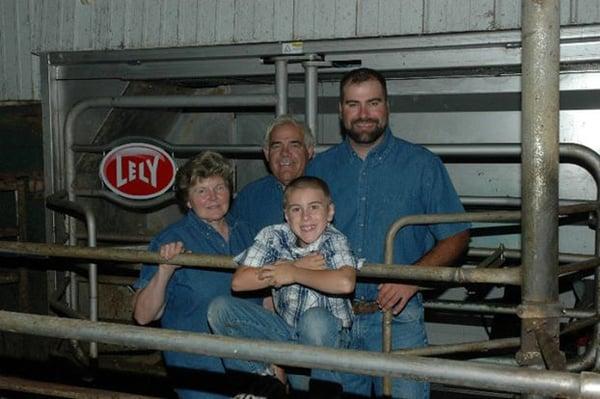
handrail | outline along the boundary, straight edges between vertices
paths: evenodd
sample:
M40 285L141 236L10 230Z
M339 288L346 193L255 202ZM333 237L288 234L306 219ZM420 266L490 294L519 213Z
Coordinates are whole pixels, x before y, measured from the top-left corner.
M46 198L47 206L56 211L63 210L68 214L75 214L79 217L83 216L85 220L88 234L88 247L93 248L97 246L96 234L96 219L92 208L87 204L82 204L66 199L67 193L63 191L51 195ZM88 277L89 279L89 316L91 321L98 321L98 296L97 265L94 263L89 263ZM78 303L77 292L78 294L77 285L76 274L72 272L70 274L72 291L71 304L75 311L78 307L73 305ZM90 342L89 352L92 359L97 359L98 355L97 342Z
M520 271L519 267L503 268L489 268L485 269L448 267L399 265L365 264L358 272L358 277L387 278L406 280L422 280L442 282L469 283L490 283L516 285L520 284ZM150 251L99 247L94 248L49 244L0 241L0 252L15 254L22 254L40 256L62 257L76 259L89 259L125 262L157 264L164 261L158 253ZM190 267L227 269L232 270L237 268L231 256L219 255L187 254L176 255L170 262L174 264Z
M515 392L554 396L596 398L600 395L600 374L584 372L580 375L562 372L484 364L462 361L327 348L260 340L243 339L164 329L133 326L102 322L94 322L12 312L0 311L0 330L60 338L90 340L106 343L167 351L173 351L246 360L256 360L271 363L310 368L316 364L327 369L372 375L415 378L460 386L509 392Z
M415 225L446 223L471 222L510 222L520 220L521 216L521 211L495 211L493 212L471 212L448 214L438 214L412 215L401 217L389 227L386 236L384 247L384 263L390 266L393 262L394 240L399 230L408 225ZM391 345L392 333L392 314L390 310L385 310L382 322L383 344L382 352L389 353L392 349ZM558 214L572 214L582 212L597 211L600 202L596 201L587 203L559 207ZM580 270L592 267L596 267L598 263L598 258L590 260L565 268L565 272L569 273L573 270ZM388 377L384 377L384 391L391 392L391 382ZM519 271L521 274L521 267Z

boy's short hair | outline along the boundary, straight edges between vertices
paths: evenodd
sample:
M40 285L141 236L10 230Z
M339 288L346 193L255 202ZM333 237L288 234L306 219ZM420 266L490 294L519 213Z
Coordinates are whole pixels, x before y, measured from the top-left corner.
M291 191L298 189L302 189L309 188L316 189L322 191L326 198L331 202L331 196L329 188L326 182L321 179L317 177L311 176L301 176L291 181L285 188L283 198L283 206L284 210L287 207L288 199Z

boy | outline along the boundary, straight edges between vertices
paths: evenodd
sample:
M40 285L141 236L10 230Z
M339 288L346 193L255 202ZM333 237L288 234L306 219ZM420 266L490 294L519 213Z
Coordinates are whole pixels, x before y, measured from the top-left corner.
M284 192L284 214L286 223L266 227L258 234L253 245L234 259L240 266L232 278L232 291L249 291L272 287L272 291L275 313L256 305L230 297L218 297L209 306L208 317L211 328L215 334L240 337L281 341L291 341L303 344L341 348L347 346L349 330L353 319L352 307L348 297L354 290L357 269L361 266L350 250L346 238L330 224L335 212L327 185L320 178L303 176L290 182ZM225 359L225 368L263 375L273 375L273 369L264 363ZM340 382L337 373L325 370L312 370L313 379L335 382ZM308 390L308 380L297 375L289 374L289 382L293 389ZM322 256L314 256L315 251Z

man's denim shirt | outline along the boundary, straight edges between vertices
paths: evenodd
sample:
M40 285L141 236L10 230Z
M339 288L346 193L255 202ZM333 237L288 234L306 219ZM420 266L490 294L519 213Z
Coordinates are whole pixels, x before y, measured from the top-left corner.
M367 263L383 263L385 236L390 225L402 216L426 214L465 212L444 166L438 157L423 147L395 137L388 128L381 143L371 150L364 161L355 153L347 139L316 157L308 166L307 174L323 178L329 184L336 209L334 225L348 237L352 249L358 258L365 258ZM418 260L434 246L435 242L449 237L469 228L469 223L410 225L400 230L394 239L394 264L411 264ZM355 298L374 301L377 295L377 283L358 283Z
M230 214L235 217L248 223L254 235L267 226L284 222L283 209L283 186L274 176L270 174L246 185L237 195L233 202Z

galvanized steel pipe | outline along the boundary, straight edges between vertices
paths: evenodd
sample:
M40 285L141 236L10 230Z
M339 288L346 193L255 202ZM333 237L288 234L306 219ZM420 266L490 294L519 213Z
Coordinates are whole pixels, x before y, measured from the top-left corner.
M31 380L9 376L0 376L0 389L8 391L29 393L51 397L61 397L75 399L145 399L159 399L156 397L145 396L105 390L78 386L73 386L43 381L39 381Z
M424 302L424 307L428 309L469 312L488 314L518 314L518 305L510 305L486 303L468 303L457 301L429 300ZM561 317L572 318L587 318L594 317L597 313L593 310L573 309L565 308L560 310Z
M559 253L559 262L569 262L573 263L578 262L585 261L590 259L590 255L586 255L571 253ZM468 251L467 256L483 257L488 256L495 251L495 248L477 247L470 247ZM521 259L521 251L514 249L504 249L503 253L506 258L515 259Z
M436 345L418 348L403 349L392 351L392 354L397 355L424 356L433 356L455 354L460 353L483 352L500 349L506 349L518 347L520 344L520 337L516 337L512 338L505 338L493 340L481 341L456 344L440 345Z
M316 140L317 136L317 131L318 93L317 89L318 81L318 67L315 61L306 61L302 63L305 70L305 83L304 87L305 95L305 124L311 131Z
M409 280L422 280L463 283L493 283L515 285L520 284L520 272L518 267L497 269L491 268L486 269L424 266L396 265L366 264L357 274L362 277ZM24 243L9 241L0 241L0 252L15 254L83 259L156 264L164 262L158 253L140 250L120 249L103 247L95 248L38 243ZM230 256L219 255L181 254L170 260L170 263L191 267L197 267L227 269L234 270L237 266Z
M275 58L274 65L275 63L275 89L277 97L276 114L278 116L288 113L288 77L287 60Z
M52 195L46 198L47 204L68 212L75 212L79 217L83 216L86 223L88 247L92 248L97 246L96 233L96 220L93 211L89 205L85 204L81 204L64 199L68 193L61 192ZM97 265L94 263L89 263L88 275L89 289L89 317L91 321L98 321L98 294ZM98 355L97 342L90 342L89 352L92 359L97 359ZM71 273L71 284L77 288L77 277L75 273ZM70 292L78 293L78 289L74 289ZM75 303L78 303L77 298L75 298ZM79 309L75 305L74 310Z
M545 1L525 0L522 4L522 96L521 131L523 152L521 161L522 223L521 241L523 273L522 302L533 314L522 318L521 329L521 348L517 356L518 363L527 365L541 363L543 359L536 335L536 330L544 330L544 350L546 354L558 354L559 319L551 310L559 305L558 274L558 182L559 160L559 44L560 23L558 0Z
M93 340L106 343L152 349L182 352L246 360L255 360L286 365L311 368L317 365L322 368L347 372L428 380L433 382L500 391L528 393L569 397L600 398L600 375L593 373L583 373L579 375L563 372L545 371L450 360L396 355L308 346L285 343L232 338L195 333L81 320L62 319L55 317L0 311L0 330L69 339Z

